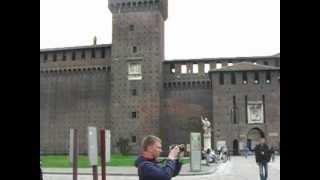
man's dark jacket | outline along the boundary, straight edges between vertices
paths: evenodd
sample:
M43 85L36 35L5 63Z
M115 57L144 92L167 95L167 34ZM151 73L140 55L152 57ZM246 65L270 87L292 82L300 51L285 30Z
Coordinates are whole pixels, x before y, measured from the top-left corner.
M138 169L139 180L169 180L173 177L179 174L182 164L179 160L166 160L164 166L161 166L159 161L158 161L154 159L147 159L142 156L139 156L135 162L135 165Z
M258 144L255 148L255 154L256 162L259 163L266 163L270 161L271 154L267 144Z

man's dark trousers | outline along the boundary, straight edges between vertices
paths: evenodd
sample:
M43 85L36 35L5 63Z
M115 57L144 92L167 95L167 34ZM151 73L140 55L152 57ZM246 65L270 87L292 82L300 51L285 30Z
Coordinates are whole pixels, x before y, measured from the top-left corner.
M267 180L268 174L268 163L266 162L260 162L259 165L260 179L263 180Z

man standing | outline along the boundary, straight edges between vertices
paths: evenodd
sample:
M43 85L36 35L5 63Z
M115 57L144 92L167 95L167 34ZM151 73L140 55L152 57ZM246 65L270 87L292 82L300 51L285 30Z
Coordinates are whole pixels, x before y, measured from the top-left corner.
M255 148L255 155L256 161L259 166L260 178L262 180L267 180L268 174L268 163L270 160L270 152L267 144L266 143L264 138L262 137L260 140L260 144L258 144Z
M169 154L163 166L162 167L157 159L159 157L162 150L161 139L155 136L149 135L142 140L142 155L139 156L135 162L135 165L138 169L139 180L169 180L173 177L179 174L182 164L179 160L178 157L180 153L179 147L177 146L170 150Z

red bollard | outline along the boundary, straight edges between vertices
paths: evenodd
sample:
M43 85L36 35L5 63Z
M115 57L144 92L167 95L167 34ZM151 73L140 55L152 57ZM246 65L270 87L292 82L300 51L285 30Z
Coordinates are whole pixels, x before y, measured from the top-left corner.
M105 129L101 129L100 132L100 146L101 150L100 148L101 160L101 172L102 180L106 180L106 149L105 144L106 146L105 141Z
M76 129L70 129L70 150L69 155L71 165L72 163L73 173L73 180L77 180L78 171L78 130Z

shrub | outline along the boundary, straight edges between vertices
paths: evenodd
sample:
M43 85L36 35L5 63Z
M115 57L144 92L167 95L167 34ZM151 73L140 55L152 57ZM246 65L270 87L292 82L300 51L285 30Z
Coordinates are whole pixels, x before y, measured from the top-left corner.
M117 146L119 149L121 154L124 155L128 155L131 149L130 145L129 144L129 139L125 138L127 139L125 139L121 137L120 136L118 143L117 141Z

